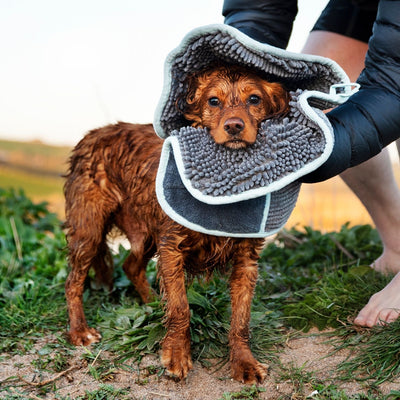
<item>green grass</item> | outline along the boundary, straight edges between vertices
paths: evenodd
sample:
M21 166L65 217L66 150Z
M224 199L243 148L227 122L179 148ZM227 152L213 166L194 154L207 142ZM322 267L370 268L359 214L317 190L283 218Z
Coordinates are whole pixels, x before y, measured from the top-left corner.
M398 320L386 326L374 327L373 329L361 331L350 326L338 332L338 337L332 341L337 350L344 349L352 350L350 357L339 365L339 371L340 377L344 380L354 379L362 382L373 380L377 386L383 382L397 378L400 373L400 345L398 339L400 332L400 321Z
M56 216L48 212L45 203L33 204L22 192L8 191L0 188L0 327L0 351L7 351L24 348L39 334L51 330L55 331L64 328L66 320L64 299L62 294L64 282L67 272L65 258L65 241L60 222Z
M251 332L251 347L257 358L270 364L277 375L276 381L292 381L292 398L304 399L313 391L317 391L313 399L391 399L400 398L397 391L385 396L379 393L379 384L399 376L400 322L396 322L387 327L370 329L357 329L349 322L371 295L386 284L390 278L381 276L367 267L382 251L377 232L369 226L345 226L340 231L326 234L310 229L284 231L265 248L259 263L260 274L252 309ZM68 271L65 248L66 244L59 219L49 212L45 203L34 203L23 192L0 188L0 351L4 357L30 352L35 355L34 366L37 371L61 371L67 369L72 349L62 336L67 327L67 315L64 294L64 283ZM99 327L103 337L102 342L87 349L80 358L90 366L88 373L101 384L97 391L85 394L81 399L114 398L129 398L129 394L118 390L108 383L119 367L130 370L139 368L134 363L147 354L157 354L165 331L162 324L163 306L159 298L150 304L143 305L121 269L121 264L127 252L121 248L115 258L115 291L110 295L92 289L89 281L84 294L86 314L91 325ZM208 283L195 279L187 289L191 312L191 336L193 347L193 358L214 370L228 361L227 340L230 311L227 277L216 274ZM336 350L346 349L352 356L341 364L334 380L322 382L312 371L290 365L281 365L279 355L289 337L301 334L316 326L321 329L330 328L331 341ZM16 389L15 382L0 380L0 398L23 399L23 388ZM242 391L223 394L225 399L262 399L262 388L245 387ZM362 381L365 388L365 394L354 396L347 395L340 387L341 381ZM155 262L150 262L148 269L148 278L153 287L158 291ZM39 349L34 349L34 343L51 333L57 338ZM55 390L52 384L39 389L45 394ZM163 375L161 366L150 374ZM111 356L102 356L105 350L111 352ZM140 383L145 385L147 381L145 377Z
M228 392L224 393L222 398L219 400L232 400L236 399L245 400L256 400L261 398L260 393L267 391L263 388L258 387L255 385L252 386L243 388L241 391L237 392Z

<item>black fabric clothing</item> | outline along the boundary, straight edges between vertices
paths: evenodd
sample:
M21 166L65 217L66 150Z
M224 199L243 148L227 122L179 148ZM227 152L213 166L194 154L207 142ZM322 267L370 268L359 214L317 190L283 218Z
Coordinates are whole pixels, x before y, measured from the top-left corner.
M379 3L378 12L365 61L365 68L356 82L361 83L361 89L343 104L331 111L327 115L334 129L335 143L332 154L325 164L311 174L304 177L304 182L316 182L324 180L336 175L371 158L377 154L386 146L400 137L400 0L381 0Z
M224 0L222 13L225 18L225 23L235 27L254 39L281 48L286 48L292 31L293 23L298 11L297 0ZM372 26L377 14L378 0L330 0L315 24L312 30L323 30L338 33L367 43L372 33Z
M327 114L334 130L335 142L332 153L327 162L312 173L303 177L302 181L308 183L321 181L334 176L375 156L387 145L400 137L400 0L379 0L376 19L373 25L373 34L368 43L369 47L365 63L365 68L358 80L361 85L360 90L344 103ZM297 8L293 1L259 0L225 0L223 11L226 17L225 22L239 29L255 39L275 46L287 44ZM374 13L373 0L354 1L353 7L361 7L370 13ZM344 34L353 35L358 29L346 29ZM336 20L344 17L341 13L336 13ZM335 14L330 14L332 23ZM279 16L274 24L274 16ZM343 26L343 22L337 21Z
M338 0L330 0L318 19L313 28L312 31L327 31L336 33L362 41L367 43L372 33L372 27L376 17L378 4L378 0L362 1Z

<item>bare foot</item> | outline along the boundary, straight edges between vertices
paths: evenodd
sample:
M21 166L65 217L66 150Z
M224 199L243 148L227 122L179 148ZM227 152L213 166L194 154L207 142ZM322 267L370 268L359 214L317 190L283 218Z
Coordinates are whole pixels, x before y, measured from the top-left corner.
M400 252L390 250L386 248L385 249L381 256L372 263L371 267L375 270L384 274L395 274L400 272Z
M359 313L353 322L357 325L369 327L386 324L394 321L400 316L400 271L386 287L372 296L367 304Z

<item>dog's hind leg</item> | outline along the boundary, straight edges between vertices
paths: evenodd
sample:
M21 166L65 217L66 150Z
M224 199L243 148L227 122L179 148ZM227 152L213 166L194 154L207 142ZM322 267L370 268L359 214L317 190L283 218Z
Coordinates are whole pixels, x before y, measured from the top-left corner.
M98 342L101 338L100 334L94 329L89 327L84 314L83 303L83 298L84 284L90 268L97 261L101 259L103 264L97 264L97 267L101 269L101 274L106 274L104 270L106 266L104 259L105 233L104 231L107 214L105 211L107 207L102 201L92 202L86 202L80 207L82 200L78 193L75 197L74 203L67 198L66 215L67 239L69 252L68 257L71 270L68 276L65 287L67 304L68 308L70 329L69 332L69 338L72 344L79 345L88 345L95 342Z
M137 291L144 303L150 302L154 297L153 293L146 276L146 268L148 263L154 254L156 249L152 247L146 251L144 248L144 241L135 240L135 242L131 241L131 252L123 264L123 269Z
M95 276L94 289L103 289L110 293L113 289L113 261L112 256L105 240L104 240L98 248L97 254L93 260L92 264L95 272Z
M101 339L101 335L94 329L88 327L84 313L83 306L83 299L84 283L93 260L97 253L85 248L88 245L84 243L84 238L81 242L78 238L71 238L69 242L70 251L69 255L69 259L71 270L68 276L65 287L69 318L70 329L68 335L72 344L77 345L88 345L92 343L97 342ZM73 248L76 246L76 250Z

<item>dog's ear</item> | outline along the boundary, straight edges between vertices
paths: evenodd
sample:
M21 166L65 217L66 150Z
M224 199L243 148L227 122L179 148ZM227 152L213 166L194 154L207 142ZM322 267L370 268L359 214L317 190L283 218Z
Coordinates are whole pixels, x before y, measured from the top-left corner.
M268 109L266 110L268 115L271 116L279 115L287 113L289 110L289 105L290 97L288 91L284 89L282 85L278 83L271 83L263 81L262 85L265 92L269 100L267 106Z
M184 84L187 89L186 93L179 97L176 102L176 106L178 111L183 114L184 118L192 123L193 126L201 125L201 97L203 92L202 87L202 81L201 76L193 74L194 75L189 75Z
M188 104L193 104L197 101L199 96L197 92L198 92L199 82L199 76L192 74L193 75L189 75L185 82L187 87L187 90L185 98L185 102Z
M194 75L189 75L185 80L183 83L183 89L179 94L176 100L175 104L176 110L180 113L184 115L187 111L188 107L188 104L191 104L191 99L193 99L195 94L196 88L196 84Z

